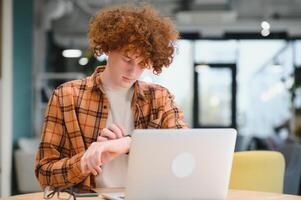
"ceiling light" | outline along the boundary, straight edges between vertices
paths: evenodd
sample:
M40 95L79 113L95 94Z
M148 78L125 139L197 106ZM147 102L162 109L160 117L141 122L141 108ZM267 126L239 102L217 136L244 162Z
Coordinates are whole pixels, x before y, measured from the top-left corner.
M88 58L84 57L79 59L79 64L83 66L87 64L88 64Z
M63 50L62 55L67 58L76 58L81 57L82 53L82 51L78 49L65 49L67 50Z
M261 24L262 29L270 29L270 24L266 21L262 21Z
M269 29L262 29L261 34L263 37L268 37L266 36L270 35L270 33Z

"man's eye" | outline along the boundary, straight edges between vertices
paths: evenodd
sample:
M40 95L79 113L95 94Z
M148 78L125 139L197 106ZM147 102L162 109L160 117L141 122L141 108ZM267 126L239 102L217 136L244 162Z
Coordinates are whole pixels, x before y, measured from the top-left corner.
M129 62L132 60L128 58L124 58L124 61Z

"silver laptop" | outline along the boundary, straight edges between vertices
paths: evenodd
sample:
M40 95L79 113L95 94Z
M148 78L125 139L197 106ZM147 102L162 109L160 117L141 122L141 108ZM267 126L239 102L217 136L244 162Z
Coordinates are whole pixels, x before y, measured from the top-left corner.
M127 184L125 194L121 193L108 193L102 194L104 198L117 200L126 199L130 200L163 199L225 199L227 195L236 138L236 131L233 129L148 129L138 129L133 132L129 161L127 180Z

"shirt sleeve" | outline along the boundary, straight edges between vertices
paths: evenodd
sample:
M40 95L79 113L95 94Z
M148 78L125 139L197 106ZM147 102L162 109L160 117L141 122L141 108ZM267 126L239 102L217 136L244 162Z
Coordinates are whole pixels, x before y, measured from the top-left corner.
M44 123L42 131L40 146L36 155L35 174L39 182L42 187L48 186L57 187L69 187L81 182L88 176L81 173L80 160L84 152L79 153L71 156L70 141L69 141L66 129L64 122L64 117L60 103L59 99L58 90L55 90L50 99L46 109Z
M177 129L184 128L188 128L188 126L184 121L184 115L180 108L177 106L174 100L174 95L172 95L166 88L163 92L163 100L162 111L163 109L161 123L161 128L173 128Z

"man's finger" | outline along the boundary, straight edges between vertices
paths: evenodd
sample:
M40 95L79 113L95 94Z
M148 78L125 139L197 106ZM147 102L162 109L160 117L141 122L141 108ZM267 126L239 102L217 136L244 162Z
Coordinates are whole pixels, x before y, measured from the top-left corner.
M92 166L93 164L93 168L96 172L96 176L98 174L100 174L101 170L100 168L101 164L100 165L101 161L101 160L99 156L95 156L95 157L92 161L91 159Z
M126 129L124 128L125 127L120 124L116 124L116 127L117 125L120 130L121 130L123 137L127 135Z
M100 166L96 166L95 169L97 172L97 174L101 174L102 172L102 170Z
M87 165L89 170L92 174L96 176L97 174L97 172L94 168L94 166L91 160L89 159L88 158Z
M108 141L108 138L102 136L98 136L97 138L97 142L103 142Z
M114 134L118 137L116 138L122 138L123 137L123 133L121 129L116 125L115 124L111 124L108 128L109 129L114 133L116 133Z
M102 129L100 136L105 137L109 138L107 139L112 139L112 140L117 138L116 134L112 132L112 131L107 128L103 128L105 129Z

